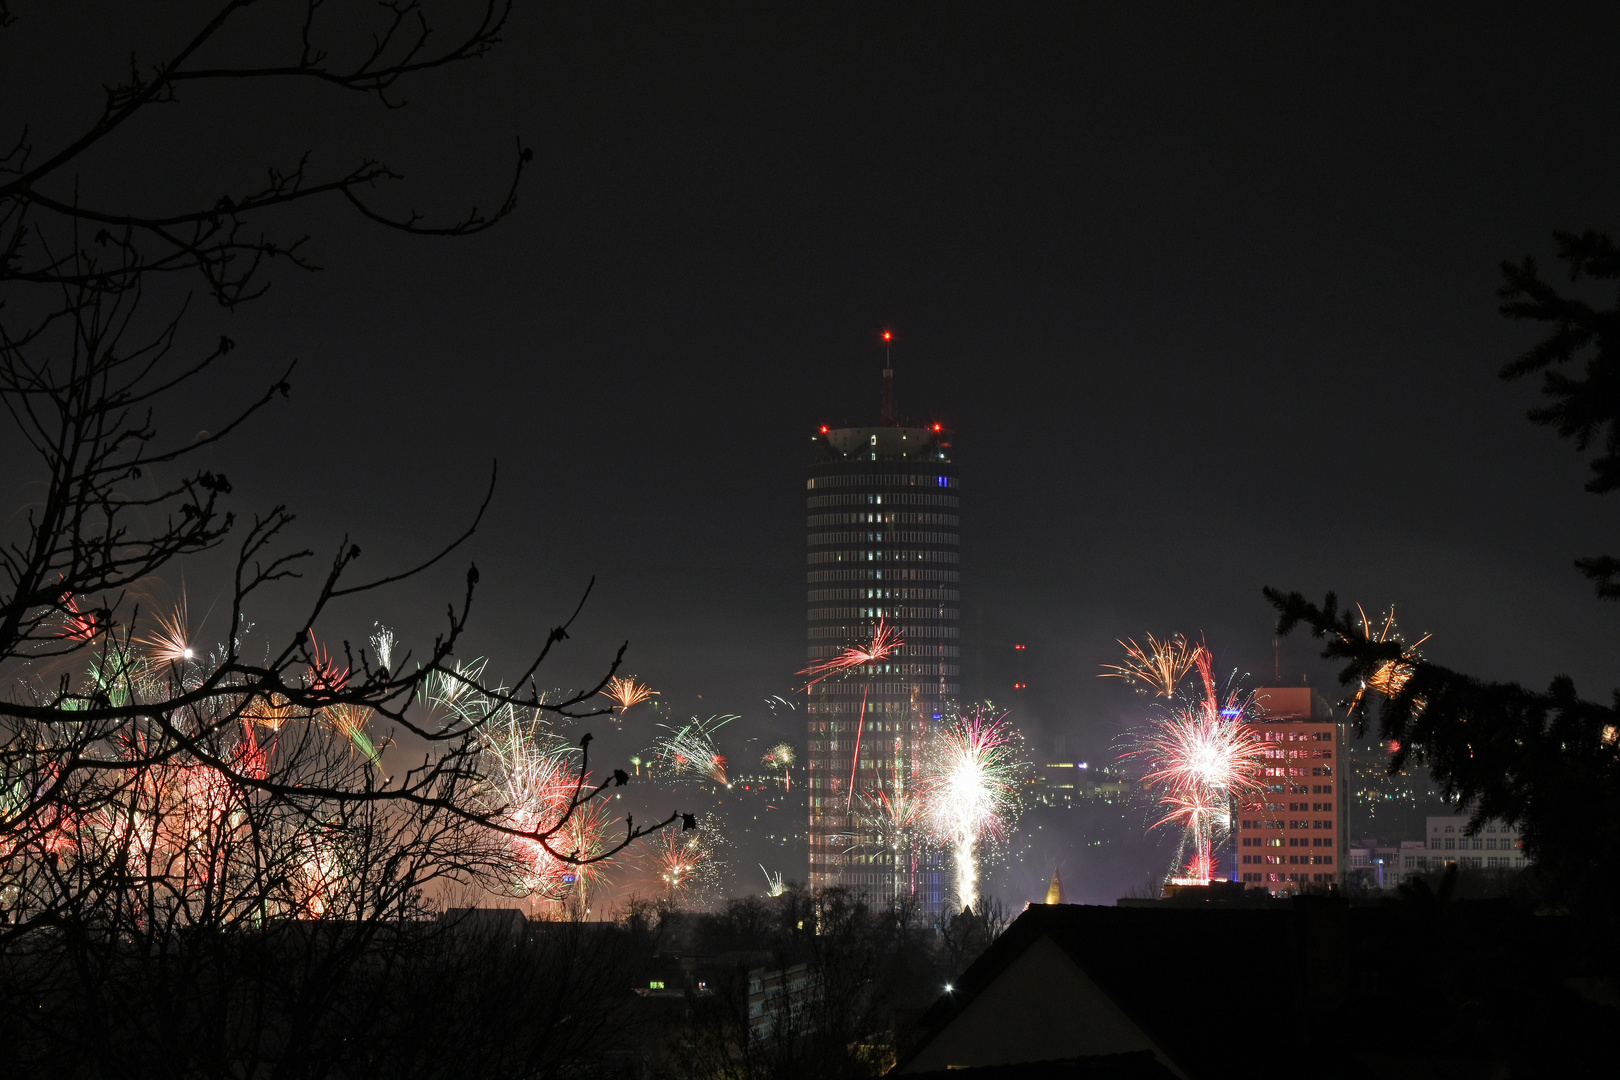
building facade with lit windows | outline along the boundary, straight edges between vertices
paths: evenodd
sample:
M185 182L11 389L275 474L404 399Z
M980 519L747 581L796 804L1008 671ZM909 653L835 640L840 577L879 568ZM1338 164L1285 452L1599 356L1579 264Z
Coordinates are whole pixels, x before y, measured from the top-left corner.
M809 687L807 706L806 796L809 803L809 882L813 888L845 886L877 899L910 895L935 914L944 902L945 876L940 858L925 851L911 819L925 738L960 691L960 573L959 486L945 432L940 424L912 426L895 420L891 371L885 370L883 417L876 427L820 428L807 478L807 655L810 665L871 644L880 624L897 630L901 643L884 659L850 668Z
M1347 860L1345 794L1342 780L1343 732L1323 698L1309 687L1274 687L1257 690L1255 697L1262 717L1249 722L1265 745L1261 771L1262 794L1243 801L1237 810L1236 849L1238 881L1276 893L1293 893L1309 887L1321 888L1341 883Z
M1401 844L1402 871L1406 873L1441 870L1454 863L1461 869L1523 870L1527 863L1518 829L1498 820L1487 820L1473 836L1468 834L1469 815L1444 815L1427 817L1426 837L1420 841L1408 841Z

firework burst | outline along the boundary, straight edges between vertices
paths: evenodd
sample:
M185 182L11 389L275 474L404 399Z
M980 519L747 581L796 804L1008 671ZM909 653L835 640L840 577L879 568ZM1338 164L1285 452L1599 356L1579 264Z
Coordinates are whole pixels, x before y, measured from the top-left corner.
M649 700L653 696L658 696L659 692L652 690L645 684L638 684L633 677L615 677L609 679L607 687L600 693L613 701L622 715L635 705Z
M1263 745L1256 731L1241 719L1252 712L1252 698L1231 689L1223 695L1213 675L1211 654L1203 645L1195 645L1191 659L1204 693L1189 699L1172 699L1123 756L1140 758L1147 765L1142 782L1158 791L1158 802L1163 811L1152 827L1179 826L1183 833L1178 862L1185 856L1184 874L1190 880L1208 884L1217 870L1214 847L1227 831L1234 801L1261 792L1259 774Z
M798 674L810 676L806 689L832 676L841 674L860 666L885 660L904 644L900 629L888 626L885 620L880 619L874 628L871 640L865 645L847 648L834 657L811 664Z
M662 725L658 726L671 733L655 742L653 753L660 764L670 769L678 776L693 774L703 776L716 783L729 786L726 758L719 752L713 736L716 731L737 717L733 715L712 716L706 720L694 720L678 729Z
M1004 837L1020 811L1018 792L1023 763L1019 760L1017 738L1003 714L993 718L980 706L968 713L952 717L938 734L923 779L923 798L928 822L935 836L952 851L958 903L971 908L978 905L978 870L980 849L986 842ZM897 801L891 814L901 812Z
M1190 644L1184 636L1179 634L1160 642L1149 632L1145 648L1132 639L1117 642L1125 651L1125 663L1106 665L1102 677L1114 677L1149 688L1155 696L1173 698L1177 684L1195 667L1199 653L1204 651L1202 646Z
M147 637L137 639L137 643L146 647L148 659L163 664L174 664L193 659L195 654L189 642L187 601L183 592L180 601L169 615L155 617L156 627Z
M481 749L482 803L504 827L535 835L510 837L510 883L515 892L545 902L577 901L582 908L589 894L606 880L607 864L593 861L612 846L607 838L613 824L606 803L594 800L575 805L579 790L589 786L589 776L580 777L579 751L565 741L535 709L520 707L480 692L472 686L484 670L482 660L431 677L424 703L452 723L474 729Z
M350 704L337 704L322 710L322 714L333 729L342 734L369 760L374 764L380 763L380 750L364 729L374 713L370 709Z
M651 868L670 902L700 902L716 887L722 865L717 856L715 822L712 814L706 814L698 829L684 831L664 830L658 843L651 848Z
M1422 657L1417 649L1433 635L1426 634L1414 644L1404 648L1400 659L1387 661L1378 667L1359 687L1350 707L1353 716L1369 689L1392 698L1398 696L1412 676L1415 663ZM1358 609L1362 623L1362 634L1367 640L1382 643L1401 640L1396 626L1393 606L1386 615L1383 625L1375 635L1372 622L1359 604ZM1422 711L1425 703L1421 700L1414 703L1414 713Z
M392 630L379 622L374 624L374 631L369 640L380 667L386 671L392 668L394 649L397 643L396 636Z

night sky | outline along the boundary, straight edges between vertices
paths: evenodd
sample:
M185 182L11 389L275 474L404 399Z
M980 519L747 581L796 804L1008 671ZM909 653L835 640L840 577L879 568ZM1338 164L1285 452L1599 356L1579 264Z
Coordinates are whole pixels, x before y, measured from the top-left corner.
M378 201L447 216L499 202L517 139L536 151L517 212L493 232L445 242L387 234L331 203L291 217L323 271L278 271L268 297L227 316L198 299L197 341L225 329L244 346L168 422L175 433L206 427L298 359L293 394L217 452L243 511L288 502L323 558L348 533L374 571L397 569L452 536L476 508L494 460L501 472L492 512L464 556L370 605L337 611L332 637L388 621L408 639L432 633L471 558L483 583L468 651L514 671L596 575L596 591L547 683L582 685L628 637L627 668L660 688L676 713L741 712L762 738L776 729L759 702L791 688L804 659L804 470L815 425L876 418L883 328L891 329L901 412L950 427L963 486L964 667L996 698L1012 641L1028 644L1032 734L1101 755L1141 710L1124 686L1095 678L1123 635L1203 633L1222 666L1271 678L1273 615L1259 593L1266 584L1396 609L1437 662L1538 687L1567 672L1587 696L1608 697L1618 610L1596 603L1571 560L1613 549L1618 503L1585 494L1582 458L1522 417L1536 390L1494 376L1535 334L1495 313L1499 260L1552 256L1552 229L1614 228L1620 96L1612 10L1494 4L1296 9L1293 5L826 5L794 14L715 5L524 6L493 56L411 84L403 112L298 86L200 95L160 110L94 160L116 197L159 208L313 149L317 165L378 155L408 177ZM129 49L172 49L176 27L121 13L46 27L45 5L17 4L0 120L29 119L41 149L93 115ZM1284 681L1332 681L1307 639L1282 642ZM187 571L193 611L222 599L216 579Z

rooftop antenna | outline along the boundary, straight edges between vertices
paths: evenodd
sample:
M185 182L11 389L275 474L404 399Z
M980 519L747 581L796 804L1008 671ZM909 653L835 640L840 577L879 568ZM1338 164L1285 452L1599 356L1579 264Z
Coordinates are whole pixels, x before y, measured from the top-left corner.
M1274 638L1274 685L1281 685L1280 674L1280 635Z
M893 387L893 373L891 363L891 356L893 335L891 331L886 330L881 334L885 349L885 365L883 373L883 389L881 419L882 426L897 426Z

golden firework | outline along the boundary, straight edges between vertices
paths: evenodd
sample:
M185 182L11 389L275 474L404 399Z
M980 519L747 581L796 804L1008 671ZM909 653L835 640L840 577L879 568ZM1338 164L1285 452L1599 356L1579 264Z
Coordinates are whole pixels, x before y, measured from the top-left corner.
M1371 689L1392 698L1400 694L1412 676L1415 664L1421 657L1417 649L1433 635L1426 634L1411 646L1403 648L1400 659L1386 661L1364 680L1351 704L1351 714L1355 713L1367 691ZM1371 621L1362 607L1358 605L1362 623L1362 635L1366 640L1379 643L1400 640L1396 626L1393 606L1388 612L1382 626L1375 635ZM1413 714L1420 712L1425 704L1421 699L1414 701Z
M651 690L646 684L638 684L633 677L615 677L609 679L607 686L601 693L611 699L622 713L637 704L647 701L653 696L657 696L659 692Z
M1126 649L1126 661L1121 664L1102 665L1106 668L1101 677L1115 677L1150 687L1155 696L1173 697L1176 685L1195 665L1204 646L1189 643L1183 635L1178 634L1161 642L1148 633L1146 648L1131 639L1117 642Z

